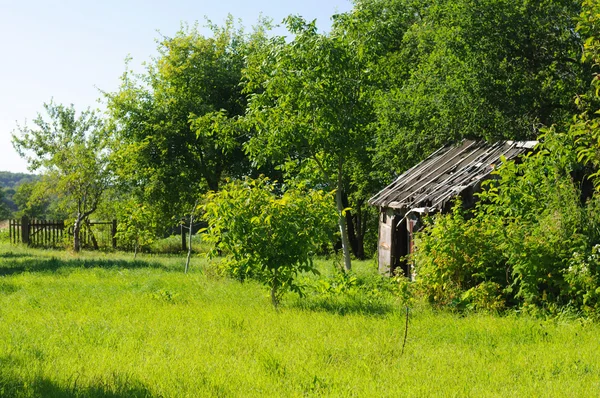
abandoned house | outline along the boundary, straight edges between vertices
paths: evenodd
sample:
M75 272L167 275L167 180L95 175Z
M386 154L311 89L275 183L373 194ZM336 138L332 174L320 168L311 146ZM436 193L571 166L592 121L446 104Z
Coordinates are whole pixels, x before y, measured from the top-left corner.
M447 145L437 150L426 159L401 175L393 182L369 200L369 204L380 208L378 248L378 264L380 273L390 275L400 272L407 276L411 276L411 269L405 257L413 251L413 234L421 227L420 218L423 214L448 211L452 206L452 199L460 195L466 208L473 206L476 198L474 194L480 189L481 182L491 177L491 173L501 162L502 155L509 160L516 158L520 155L532 150L538 141L503 141L492 144L480 141L465 140L457 145Z

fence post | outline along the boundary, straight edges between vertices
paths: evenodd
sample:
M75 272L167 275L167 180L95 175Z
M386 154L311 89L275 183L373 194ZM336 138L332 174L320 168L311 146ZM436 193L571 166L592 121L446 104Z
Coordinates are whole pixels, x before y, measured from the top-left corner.
M21 220L21 239L22 243L29 245L30 241L29 239L30 225L29 220L27 216L23 216Z
M117 229L117 220L113 218L111 228L112 247L113 249L117 249L117 241L116 237Z

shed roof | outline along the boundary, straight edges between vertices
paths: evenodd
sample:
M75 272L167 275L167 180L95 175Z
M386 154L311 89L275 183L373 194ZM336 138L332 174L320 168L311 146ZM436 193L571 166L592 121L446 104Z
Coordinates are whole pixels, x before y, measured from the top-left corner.
M529 151L536 145L538 141L502 141L491 144L486 142L466 140L457 145L448 145L441 148L436 151L426 159L401 175L393 182L369 200L370 205L404 210L408 210L419 207L424 207L431 211L442 210L448 201L469 188L473 189L483 180L501 163L500 159L502 155L509 160Z

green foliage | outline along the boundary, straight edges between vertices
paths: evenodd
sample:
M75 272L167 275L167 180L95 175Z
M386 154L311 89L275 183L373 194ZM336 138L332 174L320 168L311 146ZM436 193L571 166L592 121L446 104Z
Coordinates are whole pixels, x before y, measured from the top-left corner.
M496 178L486 183L475 211L467 216L459 201L449 215L437 215L420 236L415 257L420 284L430 300L440 305L463 306L492 309L501 309L504 305L531 306L550 308L555 305L570 305L581 309L581 296L568 284L578 284L568 270L574 253L588 253L598 240L595 199L582 204L581 194L572 176L581 166L577 164L575 146L569 136L550 129L545 134L535 153L525 157L521 163L506 162L495 172Z
M23 173L16 173L5 171L0 171L0 186L6 188L11 188L16 189L20 184L37 180L39 176L33 174Z
M600 66L600 5L594 1L583 1L583 9L578 26L578 30L582 36L586 38L584 44L583 61L592 65L595 71L589 92L578 96L576 102L582 113L575 117L569 133L576 138L578 159L588 165L596 171L591 176L597 189L600 189L600 75L596 74Z
M46 219L55 219L60 220L68 218L70 215L60 208L58 195L47 189L47 182L42 178L35 181L30 181L21 183L16 190L13 196L14 202L19 210L15 213L15 217L27 216L31 218Z
M357 43L357 53L368 59L373 78L372 95L377 115L372 127L376 141L374 159L383 176L400 173L412 166L443 144L463 138L506 139L532 139L537 136L539 126L563 122L576 110L572 100L574 93L582 92L586 86L590 69L578 62L583 41L575 29L581 6L581 0L485 0L481 1L463 0L416 1L411 0L359 0L352 11L336 19L336 28Z
M496 178L485 185L476 209L470 217L466 218L458 204L450 215L438 216L436 222L429 225L421 236L418 253L415 257L422 277L421 285L430 298L443 306L452 303L483 308L502 308L502 302L528 310L546 309L554 312L560 305L593 315L598 315L599 283L598 246L600 242L599 199L597 192L587 192L586 185L591 180L598 187L600 183L598 178L600 138L598 119L598 79L596 75L592 82L592 92L577 97L576 103L582 112L576 116L567 132L560 132L560 127L544 129L535 153L525 157L521 163L507 161L495 172ZM577 28L584 42L583 60L598 68L600 58L600 31L598 2L584 1L583 10Z
M214 245L213 256L219 251L226 252L227 260L224 266L231 275L240 280L251 278L258 280L270 288L272 301L276 307L282 295L287 289L302 295L302 287L295 281L299 272L316 272L312 259L314 252L327 242L330 236L328 232L335 217L335 213L329 204L330 195L321 191L288 188L282 195L277 195L277 187L266 178L260 178L255 180L246 179L241 182L231 182L219 191L207 194L203 208L203 217L208 223L206 240Z
M572 257L568 262L568 267L562 271L566 283L568 287L568 293L573 299L573 304L576 308L580 308L586 313L593 316L597 316L600 312L600 245L597 244L592 247L589 253L574 252Z
M5 220L7 219L11 216L11 212L6 201L6 195L3 189L1 187L0 189L0 220Z
M424 294L428 301L437 305L455 307L460 305L463 293L477 287L481 283L488 281L500 281L506 277L506 270L504 266L502 249L498 245L499 241L498 231L502 231L503 225L501 220L488 220L495 223L483 223L476 219L467 220L465 212L462 208L462 203L458 200L449 215L437 215L426 221L426 225L423 231L417 235L417 248L414 257L417 268L417 282L421 294Z
M113 135L113 151L112 160L121 189L137 197L139 202L152 207L155 216L165 227L184 216L200 194L209 190L218 190L222 178L248 175L251 168L241 146L246 139L239 129L237 119L245 113L246 101L240 82L246 56L256 41L261 42L261 28L251 35L245 34L230 16L223 27L210 25L212 36L201 35L198 25L185 26L173 37L163 37L158 43L158 56L146 65L146 70L138 74L128 70L123 74L121 86L116 93L105 93Z
M30 170L41 170L43 174L42 181L30 193L46 196L55 196L58 200L58 208L74 219L73 247L76 252L80 249L79 235L83 222L96 211L102 199L109 181L107 146L107 136L103 121L90 109L77 114L73 106L67 107L51 102L43 105L48 116L39 115L33 122L36 127L20 126L12 137L13 146L28 161ZM28 202L35 199L29 197Z
M15 173L4 171L0 171L0 195L2 195L2 199L0 201L0 213L2 213L1 218L19 217L21 208L19 206L15 197L16 192L23 184L32 183L39 180L39 176L25 173Z
M337 191L336 200L339 217L338 221L344 253L345 266L348 271L351 267L348 234L343 209L354 205L344 206L344 196L357 191L357 185L369 180L357 178L349 181L350 177L367 175L371 165L368 150L370 139L366 127L373 117L372 105L366 89L369 75L361 58L357 56L352 42L347 41L343 35L332 35L318 34L315 22L308 22L298 16L290 16L285 21L293 38L289 43L282 37L273 37L268 45L248 59L248 67L244 70L245 90L252 94L249 100L246 120L257 130L245 147L251 156L260 163L266 160L289 164L295 162L309 164L301 167L305 171L310 170L318 179L318 186L324 186ZM363 173L351 173L352 168L362 169Z
M118 219L116 238L119 242L124 243L124 247L132 246L134 250L134 259L139 250L153 243L155 237L156 225L154 225L154 219L149 208L131 200L122 204L121 213Z

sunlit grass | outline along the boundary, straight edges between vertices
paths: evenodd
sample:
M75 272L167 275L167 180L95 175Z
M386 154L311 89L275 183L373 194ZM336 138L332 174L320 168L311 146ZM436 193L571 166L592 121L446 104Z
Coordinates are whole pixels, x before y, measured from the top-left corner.
M321 298L309 289L307 299L288 294L278 312L271 307L266 289L252 282L241 283L216 276L206 259L195 257L189 275L183 275L184 256L163 257L143 255L134 263L130 254L67 253L0 246L0 395L5 396L340 396L517 396L595 396L600 390L600 326L579 320L547 321L526 317L436 313L422 305L411 310L408 339L404 355L400 355L404 333L404 309L389 293ZM355 263L359 276L375 278L373 262ZM319 264L326 274L332 268L325 260Z

